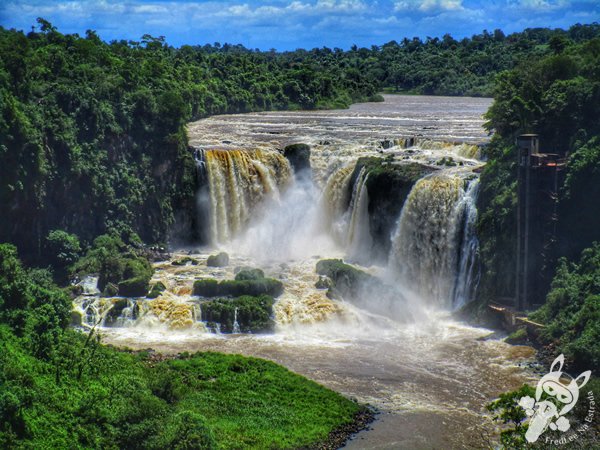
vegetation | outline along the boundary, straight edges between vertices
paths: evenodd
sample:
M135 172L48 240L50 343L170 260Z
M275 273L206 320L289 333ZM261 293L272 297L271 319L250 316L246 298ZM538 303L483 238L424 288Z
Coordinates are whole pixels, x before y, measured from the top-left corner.
M219 282L213 279L205 279L194 281L193 294L205 297L226 296L236 297L246 295L255 296L266 295L277 297L283 293L283 286L280 281L270 278L244 278L238 279L237 276L235 280L224 280Z
M93 331L86 335L68 328L71 305L70 297L55 286L48 276L31 276L22 266L12 245L0 244L0 448L125 448L137 449L188 448L299 448L325 440L331 431L352 421L361 407L335 393L272 363L259 359L211 353L200 353L163 361L150 357L147 353L129 354L101 345Z
M112 229L137 233L144 242L164 242L177 218L184 222L192 220L197 179L193 155L187 148L186 121L214 114L280 109L347 107L350 103L368 99L376 93L376 86L357 69L339 62L334 53L309 52L277 53L252 51L239 46L186 46L176 49L166 44L163 37L142 36L141 41L115 41L107 44L92 30L83 37L63 34L45 20L39 19L39 31L24 33L0 28L0 197L7 216L0 224L0 241L15 242L29 261L43 261L49 258L43 247L45 237L52 229L75 233L86 243Z
M240 332L247 333L256 333L272 331L274 327L274 323L272 319L273 313L273 298L267 295L253 296L244 295L231 299L219 299L203 302L201 306L202 310L203 320L207 322L210 327L214 328L216 323L220 325L220 331L230 333L234 331L234 322L237 320Z
M596 241L600 241L600 189L594 179L600 171L600 39L596 37L580 43L569 40L553 41L550 55L498 75L495 87L495 100L487 115L487 127L496 132L486 151L489 160L482 173L479 206L480 216L478 225L484 271L480 287L480 296L484 299L513 296L515 283L514 274L516 247L516 203L517 177L515 137L523 133L539 133L541 152L563 154L567 159L565 182L560 186L558 202L557 244L552 255L548 255L548 271L551 275L556 269L553 282L541 287L549 292L546 304L531 317L547 325L540 337L546 343L557 341L560 350L571 356L576 367L600 367L597 324L600 286L595 280L599 261ZM580 262L575 262L583 250Z
M575 368L582 370L600 367L600 242L592 247L584 250L578 263L570 263L564 258L560 260L546 303L538 310L531 315L532 319L546 324L545 328L541 330L540 339L545 343L555 343L558 352L563 353L575 363Z

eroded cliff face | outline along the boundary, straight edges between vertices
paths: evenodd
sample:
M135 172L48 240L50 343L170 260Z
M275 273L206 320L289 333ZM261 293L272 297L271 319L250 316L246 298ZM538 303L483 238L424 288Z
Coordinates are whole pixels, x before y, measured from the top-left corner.
M367 175L365 183L368 194L368 204L369 226L372 242L371 257L377 260L386 262L389 254L391 236L396 227L399 216L406 199L417 180L428 174L432 173L435 169L419 163L400 164L392 158L364 157L358 159L351 177L350 185L354 185L359 177L362 170Z

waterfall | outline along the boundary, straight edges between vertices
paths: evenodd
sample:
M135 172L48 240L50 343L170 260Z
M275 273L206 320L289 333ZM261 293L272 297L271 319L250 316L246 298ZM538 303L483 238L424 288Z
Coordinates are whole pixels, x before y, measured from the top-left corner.
M212 149L203 151L202 160L205 166L209 186L210 224L211 239L213 243L225 243L242 231L252 214L253 209L264 199L269 197L276 198L280 195L280 190L290 181L292 172L288 161L279 153L275 151L249 150L228 150Z
M350 215L348 229L346 246L348 257L352 260L364 263L368 263L370 256L372 245L372 238L370 232L368 206L369 201L366 183L368 179L368 171L362 166L354 185L349 209Z
M469 182L467 189L461 200L459 207L463 209L462 245L460 246L458 270L453 297L453 307L456 309L460 308L473 299L478 286L479 279L478 258L479 243L476 232L477 212L476 202L479 189L479 179L475 178Z
M240 325L239 325L237 317L238 317L238 308L236 307L234 311L234 321L232 327L232 333L235 334L240 334L241 332Z
M321 207L326 223L325 225L338 244L346 244L347 220L347 215L346 213L350 199L349 197L350 183L355 165L356 164L352 163L337 169L330 175L327 181L321 201Z
M457 175L434 174L419 180L413 187L401 212L396 231L392 237L392 248L390 260L390 273L406 288L414 292L426 302L442 307L457 307L469 300L469 294L474 276L475 257L478 245L474 230L476 217L475 198L477 191L477 180L468 181Z

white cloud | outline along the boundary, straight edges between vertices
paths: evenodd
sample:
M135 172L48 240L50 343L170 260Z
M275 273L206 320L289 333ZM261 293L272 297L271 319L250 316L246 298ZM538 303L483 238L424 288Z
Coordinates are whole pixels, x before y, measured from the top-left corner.
M442 11L463 10L462 0L403 0L394 2L394 11L420 11L425 13L437 11Z

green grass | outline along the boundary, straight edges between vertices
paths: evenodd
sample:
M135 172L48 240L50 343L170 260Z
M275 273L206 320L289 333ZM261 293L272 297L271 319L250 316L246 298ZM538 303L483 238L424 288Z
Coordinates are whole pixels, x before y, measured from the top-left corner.
M213 432L219 448L251 448L255 449L294 448L305 446L324 440L332 430L350 421L359 410L360 406L323 387L276 364L260 359L214 353L199 353L188 358L168 361L157 366L158 373L179 385L182 399L177 406L197 413L204 417L208 426Z
M157 449L168 448L243 449L288 449L311 445L323 440L336 428L351 421L361 406L336 393L271 362L260 359L214 353L199 353L161 362L149 358L147 353L131 354L100 345L93 340L86 345L85 335L72 331L66 332L62 347L53 360L44 361L34 357L27 351L27 343L13 335L8 327L0 325L0 448L102 448Z

